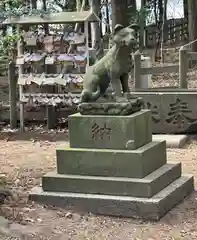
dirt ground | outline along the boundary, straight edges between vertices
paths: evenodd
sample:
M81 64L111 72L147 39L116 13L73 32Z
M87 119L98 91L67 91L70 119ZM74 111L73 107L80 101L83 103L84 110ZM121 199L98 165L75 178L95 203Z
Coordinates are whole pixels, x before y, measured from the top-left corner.
M10 200L0 207L1 211L0 214L11 220L9 231L18 238L4 237L0 235L1 240L11 239L36 240L79 240L83 239L100 240L104 239L139 240L177 240L182 239L186 240L197 239L197 227L196 223L197 215L197 192L190 195L186 200L171 211L162 219L158 222L145 222L140 220L112 218L100 216L96 216L89 214L79 213L69 210L63 210L51 207L43 206L27 201L28 192L32 187L40 184L42 175L56 168L56 164L55 151L57 147L64 146L67 139L67 131L57 133L54 131L47 133L38 131L24 134L16 133L0 133L0 168L8 184L13 190L15 196L15 200ZM183 149L167 149L168 161L181 161L183 165L183 171L192 174L197 178L197 136L192 136L188 145Z
M22 134L16 132L10 133L0 132L0 177L4 177L9 186L14 193L15 199L10 199L0 206L0 216L4 216L11 221L8 229L0 229L0 240L14 240L18 239L27 240L171 240L186 240L197 239L197 227L196 223L197 215L197 193L195 192L188 197L185 201L176 207L158 222L147 222L139 220L114 218L100 216L98 217L90 214L78 213L72 210L64 210L51 207L38 205L27 200L28 192L32 187L40 185L42 176L46 173L53 170L55 171L56 163L55 151L57 147L65 146L67 139L67 131L52 131L49 133L40 129L36 131L30 131L28 128L28 133ZM182 162L183 171L194 175L196 187L197 183L197 136L192 136L188 145L183 149L167 149L168 161L173 161ZM176 72L175 74L160 74L160 76L152 76L152 87L171 86L178 86L178 76ZM197 67L193 65L188 75L189 81L189 88L196 88L196 72ZM7 84L0 83L0 102L8 103L8 89ZM172 54L170 54L170 60L166 62L177 63L177 55L172 60ZM11 237L5 236L6 230L16 237Z

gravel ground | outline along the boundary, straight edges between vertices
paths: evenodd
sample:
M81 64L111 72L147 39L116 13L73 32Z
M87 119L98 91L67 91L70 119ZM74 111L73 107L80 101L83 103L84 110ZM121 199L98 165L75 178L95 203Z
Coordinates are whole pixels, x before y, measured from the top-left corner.
M104 239L137 240L175 240L182 239L186 240L197 239L197 224L196 226L197 210L196 201L197 195L195 192L182 203L169 212L165 217L158 222L145 222L140 220L112 218L79 213L69 210L61 210L61 209L43 206L27 201L28 191L34 186L39 186L42 175L52 170L55 170L55 149L65 145L66 133L58 133L52 132L49 134L36 132L22 134L16 133L0 133L0 140L1 149L0 154L0 159L1 173L3 173L7 182L13 189L15 199L7 201L1 208L1 214L12 222L8 231L19 238L3 237L0 236L0 240L13 239L38 240L79 240L83 239L100 240ZM175 161L181 161L183 165L183 171L197 176L197 136L192 136L189 143L184 149L167 149L168 160ZM195 185L197 184L195 179Z
M15 240L19 239L26 240L100 240L104 239L108 240L178 240L182 239L186 240L197 239L197 227L196 223L197 215L197 193L195 192L188 197L185 201L176 207L158 222L146 222L138 220L128 219L111 218L102 216L98 217L90 214L84 214L75 212L68 209L66 210L43 206L27 201L28 191L34 186L39 186L42 175L56 168L55 149L64 145L67 138L67 131L62 131L57 133L54 131L48 132L40 130L28 132L23 134L15 133L0 133L0 143L1 147L0 156L0 173L11 188L14 193L14 199L9 199L0 209L0 214L10 220L10 224L8 229L0 228L0 240ZM167 149L168 161L181 161L185 173L193 174L195 178L195 185L196 187L197 167L197 136L192 136L189 143L184 149ZM152 87L159 87L178 86L178 74L173 74L161 74L156 76L152 76ZM193 65L188 75L189 83L189 88L197 88L196 77L196 66ZM8 87L6 83L0 84L0 102L8 102ZM177 51L173 54L166 55L166 63L177 63ZM13 237L4 236L7 234L13 234Z

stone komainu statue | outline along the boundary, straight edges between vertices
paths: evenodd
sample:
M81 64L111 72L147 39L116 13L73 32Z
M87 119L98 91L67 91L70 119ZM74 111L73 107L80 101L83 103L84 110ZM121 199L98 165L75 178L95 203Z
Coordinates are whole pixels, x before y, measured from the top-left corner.
M136 25L132 25L127 27L122 27L124 26L118 24L114 27L113 34L113 46L109 50L104 57L103 57L92 66L89 67L85 75L84 79L84 83L83 90L81 96L81 102L92 102L96 101L99 97L104 95L111 81L113 91L115 91L115 96L122 97L122 90L124 94L125 93L129 92L128 81L128 74L131 68L131 54L134 45L136 45L135 31L137 27Z

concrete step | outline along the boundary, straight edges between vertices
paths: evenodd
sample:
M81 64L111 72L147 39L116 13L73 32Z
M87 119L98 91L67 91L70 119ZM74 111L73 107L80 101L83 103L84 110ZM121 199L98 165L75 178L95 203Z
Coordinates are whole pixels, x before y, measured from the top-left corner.
M165 164L166 164L166 142L164 141L162 142L151 142L135 150L130 150L96 149L74 148L66 147L62 149L57 149L57 172L61 174L84 175L94 176L117 177L122 177L143 178Z
M189 175L183 176L176 180L151 198L140 198L124 196L118 196L95 194L72 193L64 192L66 193L58 192L44 192L41 187L37 187L32 190L29 195L29 199L40 203L53 205L65 208L69 206L74 206L76 210L80 210L97 214L114 216L125 217L131 217L147 219L152 220L158 220L168 212L171 208L177 204L186 197L189 193L193 191L194 187L193 182L193 177Z
M175 164L166 164L161 167L157 170L145 177L141 179L133 178L111 177L88 176L76 175L58 174L53 172L51 173L47 173L42 179L42 186L44 191L61 192L67 192L84 193L97 194L120 195L124 196L141 197L151 197L158 192L175 180L181 176L181 163L177 163Z

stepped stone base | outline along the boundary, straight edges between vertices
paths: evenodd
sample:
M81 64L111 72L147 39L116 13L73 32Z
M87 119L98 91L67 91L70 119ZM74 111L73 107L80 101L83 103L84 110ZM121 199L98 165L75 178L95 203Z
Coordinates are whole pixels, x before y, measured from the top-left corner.
M74 193L62 192L49 192L43 191L43 189L39 187L33 188L29 196L30 200L36 201L40 203L53 205L65 208L65 207L72 206L79 210L90 212L94 214L109 215L109 216L128 217L139 218L153 220L159 220L167 212L174 206L184 199L187 195L193 191L193 177L188 175L189 176L183 176L179 178L173 182L157 194L150 198L138 198L125 196L93 194Z
M117 177L86 176L80 175L71 175L65 174L49 173L44 176L42 182L42 186L44 191L55 192L67 192L84 193L113 195L117 195L137 197L145 197L149 198L160 191L175 180L181 176L181 166L180 162L175 164L166 164L157 170L145 177L140 179L133 178Z
M151 117L150 110L142 110L128 116L95 116L75 114L69 117L69 130L70 146L61 149L57 149L56 153L57 161L57 173L49 173L42 177L42 187L32 189L29 196L31 200L62 207L74 207L77 209L98 214L125 217L131 217L147 219L158 220L174 206L186 197L194 188L193 181L193 177L188 175L182 175L181 168L181 163L167 163L166 150L166 141L152 142Z
M68 147L64 149L57 149L57 172L61 174L87 175L98 176L125 177L142 178L160 167L166 163L166 145L165 141L161 142L152 142L143 146L136 150L119 150L99 149L95 149L73 148Z

